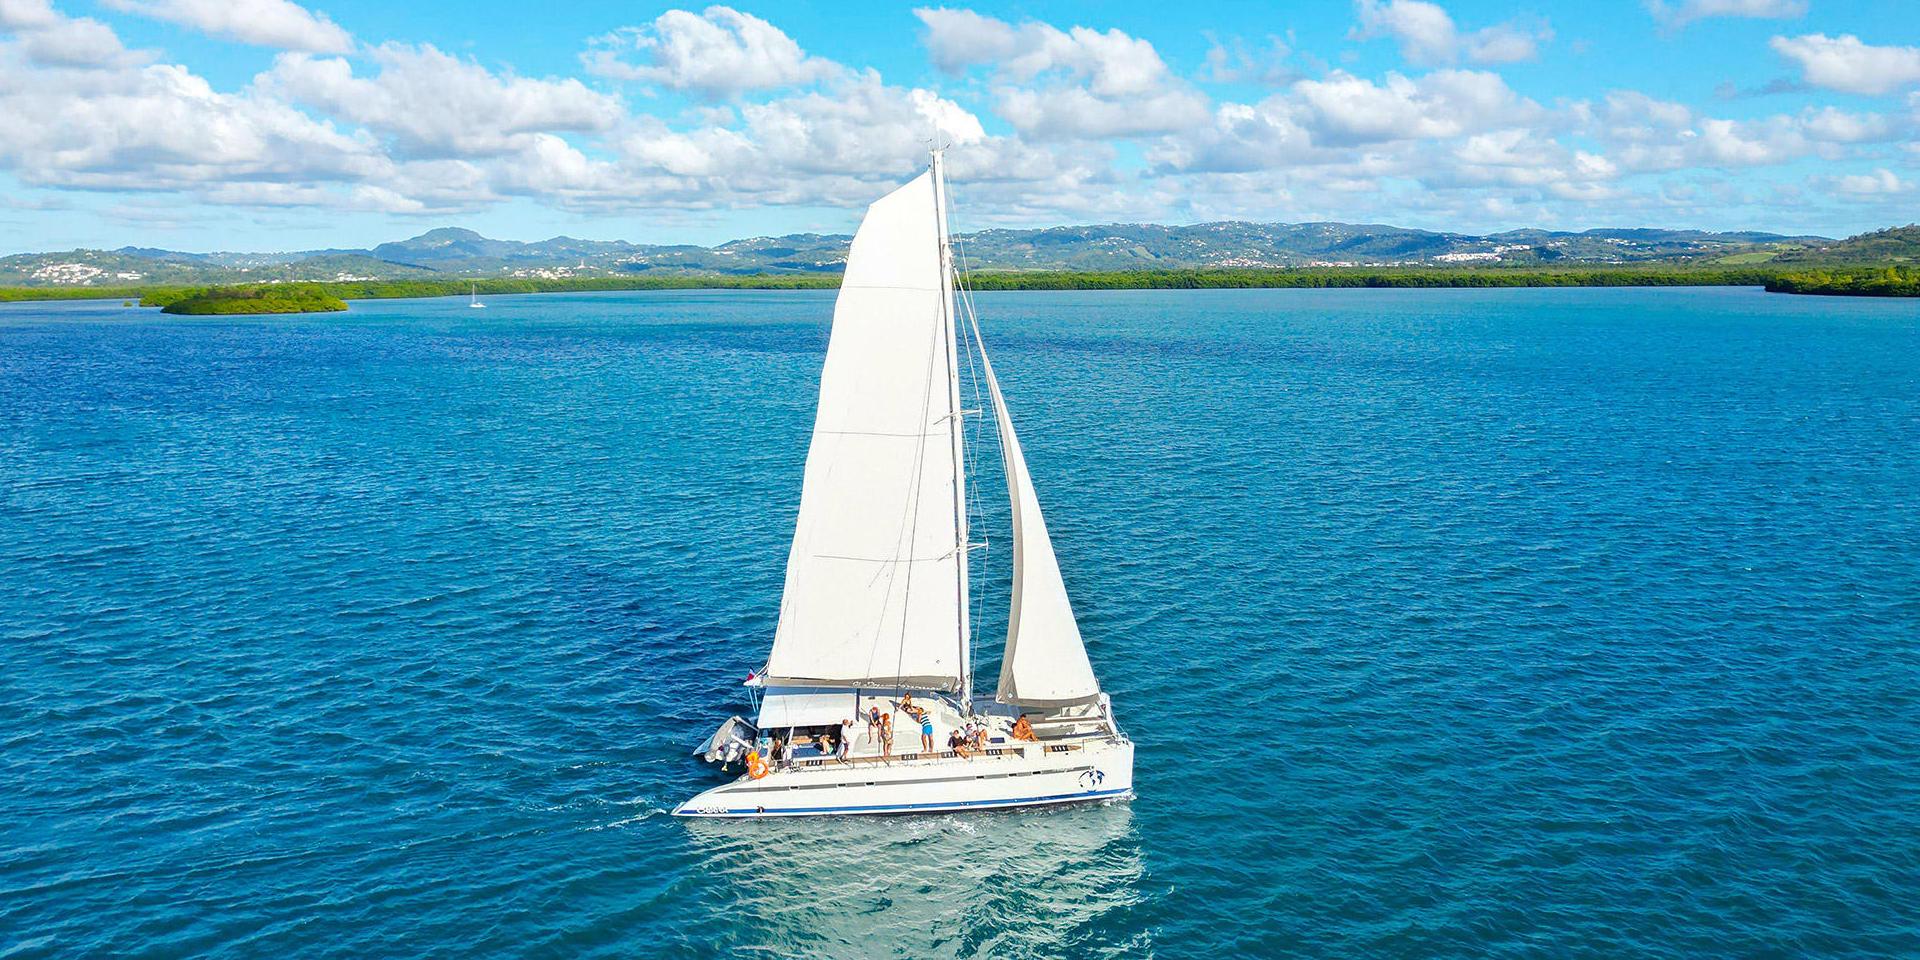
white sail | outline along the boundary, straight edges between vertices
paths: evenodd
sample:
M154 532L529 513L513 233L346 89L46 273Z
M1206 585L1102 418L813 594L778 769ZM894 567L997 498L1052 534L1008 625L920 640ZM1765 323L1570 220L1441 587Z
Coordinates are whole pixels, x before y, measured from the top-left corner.
M1013 576L1008 633L996 699L1002 702L1032 706L1059 706L1090 702L1101 693L1085 649L1017 435L976 326L974 332L999 431L1011 505L1013 553Z
M943 253L944 227L936 170L928 172L871 205L852 243L833 319L776 636L768 665L767 683L837 686L899 686L959 691L966 676L965 537L950 278Z

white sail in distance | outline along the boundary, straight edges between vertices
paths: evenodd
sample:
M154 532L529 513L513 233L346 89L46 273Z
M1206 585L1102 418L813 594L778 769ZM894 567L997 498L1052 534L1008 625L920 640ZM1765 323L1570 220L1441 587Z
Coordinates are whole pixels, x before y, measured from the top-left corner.
M833 318L776 635L767 670L767 683L900 687L961 691L967 678L966 536L951 277L945 250L944 198L937 167L871 204L852 242Z

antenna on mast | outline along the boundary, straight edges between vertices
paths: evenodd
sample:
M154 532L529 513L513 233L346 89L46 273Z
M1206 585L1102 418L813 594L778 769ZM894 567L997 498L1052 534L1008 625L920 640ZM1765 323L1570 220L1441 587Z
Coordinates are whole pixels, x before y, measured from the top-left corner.
M943 142L942 133L937 118L930 114L926 116L929 126L929 136L922 142L928 145L928 150L932 158L932 165L938 167L944 151L953 145L950 140Z

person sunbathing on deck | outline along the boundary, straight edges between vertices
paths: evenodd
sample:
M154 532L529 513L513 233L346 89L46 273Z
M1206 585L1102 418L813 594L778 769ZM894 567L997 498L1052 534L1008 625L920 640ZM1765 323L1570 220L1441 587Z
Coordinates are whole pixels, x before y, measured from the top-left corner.
M1016 720L1009 733L1013 739L1022 741L1037 742L1038 739L1027 716L1023 715Z
M967 759L971 759L972 752L967 743L967 738L957 729L950 734L948 745L949 750L961 757Z

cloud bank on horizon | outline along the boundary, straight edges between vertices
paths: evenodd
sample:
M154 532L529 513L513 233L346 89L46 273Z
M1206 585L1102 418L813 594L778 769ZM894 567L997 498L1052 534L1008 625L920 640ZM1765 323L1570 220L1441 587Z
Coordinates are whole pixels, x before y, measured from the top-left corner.
M1657 0L1595 20L1581 9L1473 17L1429 0L1330 0L1306 15L1210 26L1198 10L1123 29L1097 18L1107 8L1134 25L1140 12L1101 7L1055 23L981 6L904 8L864 36L836 37L832 56L806 48L783 17L720 6L672 10L570 39L570 61L524 69L509 62L517 44L490 49L460 38L359 36L355 17L282 0L102 0L93 17L45 0L0 0L0 189L0 221L22 250L60 245L81 230L106 246L128 231L234 248L318 210L372 228L511 214L534 230L558 221L679 225L691 240L757 233L756 222L847 228L860 207L923 164L931 136L953 145L949 166L971 226L1126 220L1343 219L1458 229L1639 223L1839 232L1911 219L1920 194L1920 49L1899 2L1827 27L1820 0Z

